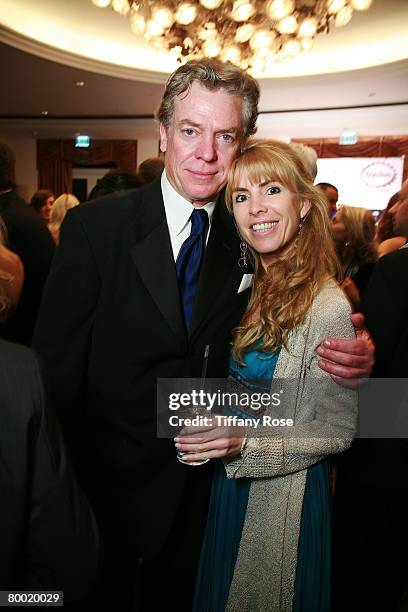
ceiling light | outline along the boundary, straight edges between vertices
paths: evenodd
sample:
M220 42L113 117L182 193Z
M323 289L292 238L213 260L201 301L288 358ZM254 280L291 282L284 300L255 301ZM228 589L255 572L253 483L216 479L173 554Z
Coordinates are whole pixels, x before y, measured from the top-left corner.
M281 20L277 25L277 27L278 31L282 34L290 34L296 32L298 26L296 17L294 15L290 15Z
M129 0L112 0L112 8L118 13L123 16L126 16L130 9L130 5L128 1Z
M295 4L294 0L271 0L266 7L266 11L269 17L274 20L278 20L282 19L293 12Z
M282 49L282 53L287 56L292 57L293 57L302 51L302 48L300 42L295 39L290 39L283 44Z
M251 38L249 44L252 50L256 50L260 49L265 48L267 49L271 47L277 34L273 31L264 29L260 29L255 32Z
M210 10L213 10L219 8L223 1L224 0L200 0L200 2L202 5L204 7Z
M231 45L233 46L225 47L221 52L221 60L225 62L230 62L234 64L239 64L239 63L241 59L241 52L240 48L235 45Z
M353 9L349 6L345 6L338 12L335 18L335 23L337 27L342 27L348 24L352 17L353 13Z
M243 43L248 41L252 36L255 30L255 26L249 23L241 26L236 30L235 39L238 43Z
M146 30L146 23L144 17L136 13L130 17L130 21L131 29L138 35L144 35Z
M313 45L313 39L311 38L302 38L300 42L301 46L304 51L307 51L311 49Z
M194 4L185 2L181 4L178 8L175 16L175 20L182 25L188 25L192 23L195 19L197 15L197 8Z
M111 0L92 0L92 3L96 6L100 8L105 8L109 6L111 2Z
M236 0L233 5L232 9L231 14L232 19L239 22L246 21L252 17L255 13L255 8L252 3L247 0Z
M165 29L171 27L175 20L173 12L165 6L161 5L157 5L159 6L153 7L151 15L152 15L152 19Z
M362 11L366 10L371 6L372 2L372 0L351 0L351 5L355 10Z
M251 68L258 73L266 61L287 61L296 54L310 49L317 34L323 32L328 34L332 25L345 26L353 16L353 10L365 10L372 4L371 0L183 0L93 0L93 4L99 7L111 6L115 11L128 16L132 30L138 35L144 37L153 48L168 52L180 62L207 56L231 62L246 70Z
M151 38L159 36L163 35L164 29L160 24L155 21L151 19L147 21L145 34L147 38Z
M335 14L339 11L345 6L346 2L346 0L328 0L327 4L328 12L331 14Z
M312 37L316 34L317 30L317 26L318 26L316 18L305 18L299 26L298 33L300 36L310 38L308 37Z

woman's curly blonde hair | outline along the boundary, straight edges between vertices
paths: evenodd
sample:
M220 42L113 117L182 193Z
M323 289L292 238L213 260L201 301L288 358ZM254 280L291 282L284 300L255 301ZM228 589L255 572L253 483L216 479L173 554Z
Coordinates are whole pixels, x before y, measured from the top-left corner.
M347 269L350 276L355 273L361 265L369 263L375 263L378 258L378 245L375 238L376 231L375 222L371 211L365 208L345 205L341 205L337 214L344 224L347 235L347 240L345 244L339 246L338 253L340 261L346 273Z
M277 254L272 264L265 270L262 265L259 254L249 246L254 265L254 279L252 295L242 322L234 331L231 356L243 365L243 354L255 346L266 353L287 345L290 332L302 323L316 295L327 280L336 276L339 268L330 231L330 226L324 194L312 184L311 179L297 153L286 143L270 140L260 140L249 143L233 163L229 173L226 195L227 208L233 213L232 195L244 174L251 183L258 184L265 181L277 181L292 192L301 210L303 204L310 203L310 208L304 217L297 237L283 254Z

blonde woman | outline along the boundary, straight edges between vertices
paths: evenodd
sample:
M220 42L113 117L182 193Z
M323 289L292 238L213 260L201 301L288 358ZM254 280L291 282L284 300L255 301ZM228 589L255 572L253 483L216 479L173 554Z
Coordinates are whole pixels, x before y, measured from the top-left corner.
M51 209L50 222L48 226L52 236L57 246L59 243L59 239L60 227L63 221L68 210L79 204L79 200L73 194L65 193L56 199Z
M314 186L298 155L286 144L273 141L260 141L249 145L231 166L226 193L227 205L233 213L241 237L249 247L254 265L253 293L242 322L236 330L231 353L230 374L242 384L255 379L266 379L283 391L285 414L295 420L291 434L259 437L247 436L222 428L184 431L177 443L179 449L192 454L183 456L188 461L223 457L225 463L217 462L196 590L194 612L301 611L328 612L330 608L331 517L328 456L345 450L352 442L355 424L356 400L354 392L340 387L318 367L315 349L326 336L353 337L349 304L335 280L336 262L323 193Z
M6 229L3 221L0 216L0 321L4 320L9 312L17 305L19 300L24 281L24 267L19 257L5 246L6 240ZM0 337L1 335L1 327L0 329Z
M356 206L341 206L333 220L332 230L337 252L341 265L343 278L351 278L354 282L361 294L364 290L370 278L374 265L378 258L378 249L375 237L375 223L374 218L370 210Z

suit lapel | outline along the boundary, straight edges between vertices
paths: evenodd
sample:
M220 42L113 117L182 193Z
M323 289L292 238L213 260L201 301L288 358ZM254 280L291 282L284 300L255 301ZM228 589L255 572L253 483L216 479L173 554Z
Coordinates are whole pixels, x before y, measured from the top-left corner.
M185 336L185 331L175 267L170 239L161 191L160 180L157 180L144 191L143 198L140 204L142 211L133 229L135 236L135 241L130 250L131 257L146 287L169 326L178 338Z
M232 274L237 265L238 258L237 245L237 239L232 221L223 203L219 200L214 211L210 234L206 250L193 312L190 337L197 332L199 327L210 317L218 298L223 291L226 285L231 284L231 291L237 291L236 287L232 287Z

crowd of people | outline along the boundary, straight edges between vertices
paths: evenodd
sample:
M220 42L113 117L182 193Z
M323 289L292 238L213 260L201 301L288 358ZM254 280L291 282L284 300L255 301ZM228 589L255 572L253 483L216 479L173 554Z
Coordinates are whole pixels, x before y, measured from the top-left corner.
M315 185L317 153L303 145L255 139L260 87L254 78L235 66L212 60L193 60L178 68L168 80L158 113L162 158L146 159L135 174L112 170L98 181L84 204L68 192L58 196L45 188L33 194L30 207L17 195L12 150L0 143L0 396L3 447L0 477L4 534L0 563L0 589L63 590L66 602L76 610L148 611L175 606L181 612L325 612L348 609L397 612L406 584L405 553L408 542L408 491L402 483L408 463L408 440L357 440L357 389L370 375L381 378L408 377L408 330L405 286L408 250L408 180L393 198L376 227L370 210L338 204L338 188L325 182ZM246 394L275 393L283 398L280 416L291 424L278 433L269 426L254 435L258 414L234 405L230 410L234 423L217 419L181 426L171 439L157 437L158 379L221 379ZM223 407L215 405L212 414L221 415ZM270 405L263 414L275 415Z

